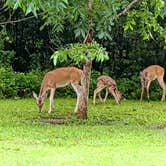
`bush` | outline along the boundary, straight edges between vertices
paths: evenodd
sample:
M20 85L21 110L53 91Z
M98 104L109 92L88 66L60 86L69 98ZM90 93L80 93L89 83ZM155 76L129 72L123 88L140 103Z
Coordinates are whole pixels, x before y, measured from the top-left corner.
M42 78L42 74L38 72L31 72L27 74L22 73L18 73L13 71L9 69L4 68L0 68L0 98L8 98L23 97L27 97L31 96L33 90L37 91L40 87L41 82Z
M31 97L32 95L32 91L34 91L37 93L39 93L40 88L43 77L43 73L36 71L31 72L26 74L25 73L21 73L15 72L10 69L8 69L1 67L0 70L0 98L8 98L27 97ZM121 92L123 97L127 99L140 99L141 90L141 86L139 77L134 75L131 79L127 78L122 78L118 80L116 80L118 87L119 91ZM55 92L56 97L76 97L76 94L71 86L66 86L68 87L56 89L56 94ZM161 98L162 92L161 88L159 87L158 83L152 82L150 89L150 99L153 100L158 100ZM96 87L96 81L97 79L100 75L100 73L96 71L92 71L91 76L90 86L89 95L91 97L93 96L93 92ZM146 99L146 92L145 90L144 99Z
M35 72L31 72L27 74L21 73L17 74L16 80L17 84L16 84L18 88L17 95L20 97L28 97L32 96L32 91L36 91L38 92L40 88L40 86L42 79L43 76L42 75L44 74Z
M93 96L93 93L97 86L97 78L101 75L100 72L93 70L92 70L91 74L90 87L89 92L89 96Z
M121 92L123 97L127 99L140 99L141 93L141 85L140 78L137 76L133 76L131 79L127 78L123 78L119 80L117 80L118 87ZM156 81L154 81L151 83L150 90L150 99L153 100L158 100L160 99L162 94L161 89L159 85ZM146 90L145 88L144 95L144 100L147 100L147 97Z

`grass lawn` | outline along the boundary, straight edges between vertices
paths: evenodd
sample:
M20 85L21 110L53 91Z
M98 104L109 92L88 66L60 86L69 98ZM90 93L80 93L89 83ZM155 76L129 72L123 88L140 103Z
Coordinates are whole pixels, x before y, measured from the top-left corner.
M152 101L149 103L146 101L122 101L122 105L116 105L114 100L108 99L106 103L104 104L99 103L95 106L92 105L92 99L89 102L88 120L83 122L77 120L73 112L76 100L67 98L61 99L55 98L55 112L49 115L47 112L49 103L47 99L43 112L38 114L35 100L31 99L9 100L0 100L0 166L74 166L156 166L166 166L166 102ZM56 119L63 120L64 124L45 123L51 121L52 122Z

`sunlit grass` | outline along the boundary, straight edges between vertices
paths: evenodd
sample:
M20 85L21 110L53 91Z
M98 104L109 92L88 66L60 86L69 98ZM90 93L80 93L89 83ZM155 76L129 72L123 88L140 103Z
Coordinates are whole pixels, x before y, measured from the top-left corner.
M122 101L122 105L116 105L114 100L108 100L104 105L98 102L96 106L92 105L92 100L89 101L88 120L82 122L76 119L76 117L73 112L76 100L67 98L61 99L55 98L55 112L49 115L47 112L49 107L49 103L47 99L43 112L39 114L37 110L36 102L32 99L12 100L0 100L0 165L6 166L7 165L22 165L20 166L33 165L53 166L74 165L102 165L114 166L129 165L133 166L148 165L165 165L166 161L166 138L166 106L165 102L156 101L152 101L149 103L146 101L141 102L137 101ZM56 119L64 120L62 124L56 124L44 123L43 119L51 120Z

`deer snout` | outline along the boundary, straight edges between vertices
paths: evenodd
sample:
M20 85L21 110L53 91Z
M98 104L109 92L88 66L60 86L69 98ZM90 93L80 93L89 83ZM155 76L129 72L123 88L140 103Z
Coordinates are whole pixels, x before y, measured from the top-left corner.
M42 112L43 104L45 103L38 103L38 112L41 113Z
M117 104L120 104L121 102L122 97L120 92L118 91L117 91L116 95L117 97L117 101L116 99Z

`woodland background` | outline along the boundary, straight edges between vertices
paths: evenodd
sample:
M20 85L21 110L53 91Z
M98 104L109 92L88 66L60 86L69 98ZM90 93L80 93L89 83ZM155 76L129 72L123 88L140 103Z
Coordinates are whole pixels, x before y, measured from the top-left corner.
M71 61L61 64L59 62L55 68L51 56L55 50L64 45L71 43L75 43L80 41L80 39L75 37L73 26L69 22L65 22L65 29L61 32L58 33L53 31L51 26L43 27L43 19L38 16L38 18L33 17L24 21L7 24L0 24L0 98L13 98L32 97L32 91L39 91L40 86L44 73L45 73L58 67L67 66L76 66ZM123 25L127 18L122 18L116 23L112 27L109 40L99 40L96 38L97 42L107 49L109 60L102 62L93 61L93 66L91 75L90 92L90 97L92 97L96 84L97 77L101 75L108 75L117 81L118 87L125 99L140 99L141 84L140 83L139 72L146 67L153 64L157 64L166 67L166 53L164 41L156 34L151 34L152 38L148 40L144 40L141 36L140 30L128 31L124 31ZM16 20L25 16L19 8L13 12L12 10L3 10L3 4L1 1L0 6L0 23L6 22L8 19ZM159 87L158 83L152 83L150 95L152 100L159 100L161 96L161 90ZM61 97L75 97L74 91L69 87L63 88L57 90L56 96ZM164 27L166 20L161 20L160 24ZM31 14L27 15L31 17ZM83 66L77 66L81 68Z

